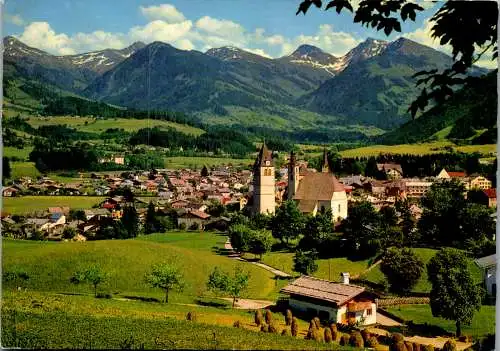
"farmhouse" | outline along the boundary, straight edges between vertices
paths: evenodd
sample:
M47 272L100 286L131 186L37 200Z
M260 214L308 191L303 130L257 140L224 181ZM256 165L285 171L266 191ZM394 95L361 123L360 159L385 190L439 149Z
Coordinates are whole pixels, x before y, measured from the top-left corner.
M360 323L364 325L376 324L376 305L373 299L365 291L364 287L349 284L349 273L342 273L343 283L338 283L329 281L308 276L302 276L282 289L281 292L285 293L290 295L289 302L289 306L293 309L313 315L318 316L320 319L337 323L347 324L352 323Z
M196 210L191 210L187 211L182 209L181 212L178 216L178 225L184 224L186 228L191 228L192 226L196 226L200 229L204 228L205 224L207 224L210 217L210 215L206 213Z
M389 180L390 179L395 179L393 180L399 179L403 177L403 172L402 168L400 164L390 163L384 163L382 164L377 164L377 169L381 172L385 173Z

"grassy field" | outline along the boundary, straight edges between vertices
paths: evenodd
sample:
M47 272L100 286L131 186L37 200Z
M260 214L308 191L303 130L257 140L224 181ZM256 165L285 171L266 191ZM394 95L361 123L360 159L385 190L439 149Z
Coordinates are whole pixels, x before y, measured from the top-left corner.
M35 164L34 162L11 162L10 164L12 169L11 173L11 177L12 179L16 179L21 177L26 176L33 178L35 178L41 175L41 173L36 169Z
M34 127L38 127L44 125L48 125L65 124L81 131L92 132L103 132L107 129L112 128L121 128L127 131L135 131L142 128L153 127L168 128L170 127L187 134L198 135L202 134L203 130L197 128L182 124L166 121L151 119L139 119L117 118L103 119L97 120L93 118L87 117L55 116L48 117L31 117L28 122L28 123Z
M450 320L446 320L442 318L433 317L430 306L426 305L402 305L400 306L387 308L388 311L407 321L412 320L414 323L421 324L425 323L438 326L451 333L456 332L455 322ZM483 336L490 333L495 333L495 306L482 306L480 311L476 312L471 325L469 326L463 326L463 333L474 337Z
M378 266L372 269L366 274L361 276L361 278L375 283L379 283L385 280L384 274L380 271L380 267ZM427 272L424 266L424 270L421 277L413 290L416 292L430 292L431 288L431 283L428 281ZM417 255L424 263L425 266L435 254L438 250L423 248L417 248L413 249ZM479 283L481 279L481 273L479 268L471 261L470 264L470 268L474 276Z
M494 154L496 151L496 144L478 145L457 146L447 141L436 141L438 142L396 145L374 145L360 148L345 150L339 153L344 157L365 157L376 156L380 154L410 154L419 155L446 152L445 147L449 146L453 147L454 150L469 153L478 152L484 155Z
M242 311L224 310L219 308L184 306L147 302L106 300L83 296L71 296L17 292L6 292L2 306L2 346L30 348L129 349L228 349L296 349L305 350L328 349L351 349L303 339L305 322L298 338L287 337L274 334L251 332L257 330L250 313ZM185 321L187 311L195 312L198 319L196 323ZM275 314L275 318L279 321L279 331L284 328L283 317ZM241 322L243 328L235 328L231 325L237 320Z
M222 248L226 238L225 236L202 232L185 233L181 232L171 232L164 234L158 234L134 240L119 240L93 241L82 243L69 242L65 243L38 242L3 240L3 272L19 269L26 271L30 276L28 289L39 291L89 292L89 286L77 286L70 284L69 279L74 271L95 264L101 265L110 275L108 283L101 288L105 291L127 295L145 296L163 299L163 292L148 286L143 279L153 264L168 261L174 261L184 273L186 286L183 292L171 292L170 301L192 303L199 297L206 294L206 280L213 267L219 267L231 272L239 265L251 274L249 287L244 296L260 299L277 298L277 289L271 273L263 269L218 255L213 248ZM172 236L171 240L163 240L167 236Z
M334 281L339 281L341 272L349 272L351 276L359 274L368 268L368 260L356 261L351 261L346 258L341 257L337 258L323 259L317 260L318 270L312 275L322 279L326 279ZM263 256L262 262L292 275L300 275L293 271L293 260L294 254L285 252L272 252ZM253 255L248 254L247 258L253 258Z
M104 197L74 196L24 196L22 197L2 198L2 211L13 214L24 214L48 209L48 207L65 206L76 209L88 209L104 200Z
M227 158L205 157L186 157L180 156L178 157L167 157L165 160L165 167L178 169L183 168L193 168L195 167L201 169L204 165L211 166L216 166L232 164L234 166L241 166L245 167L254 163L254 159L241 159Z
M33 147L29 146L31 147L27 147L20 149L19 149L15 147L3 147L3 156L6 157L15 157L19 159L26 160L28 160L29 154L32 151Z

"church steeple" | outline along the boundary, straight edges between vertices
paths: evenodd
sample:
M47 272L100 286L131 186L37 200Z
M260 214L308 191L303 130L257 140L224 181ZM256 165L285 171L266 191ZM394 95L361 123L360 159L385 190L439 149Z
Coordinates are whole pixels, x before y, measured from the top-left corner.
M330 172L328 161L328 156L327 151L325 146L323 154L323 160L322 171L323 173L327 173Z

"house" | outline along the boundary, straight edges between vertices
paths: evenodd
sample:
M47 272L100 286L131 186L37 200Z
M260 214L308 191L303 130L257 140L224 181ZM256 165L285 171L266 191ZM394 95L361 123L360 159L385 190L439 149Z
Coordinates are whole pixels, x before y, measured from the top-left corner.
M70 208L68 207L49 207L48 210L49 214L61 214L68 215L70 210Z
M302 276L283 288L281 292L289 295L289 305L291 309L304 313L319 317L321 320L344 324L357 323L364 325L376 324L376 304L373 298L366 292L364 287L349 284L349 273L342 273L343 282L339 283L307 276Z
M381 164L377 164L377 167L379 171L385 173L388 179L399 179L403 177L403 172L402 168L400 164L390 163L385 163Z
M482 176L477 176L475 177L471 177L466 184L466 188L467 190L472 189L484 189L482 190L490 189L492 186L492 182L486 178Z
M465 178L466 175L465 172L449 172L447 171L443 168L437 176L438 179L454 179L452 178L460 179Z
M496 296L496 254L494 254L489 256L483 257L475 260L475 263L483 270L484 278L484 283L488 294L494 297Z
M496 188L489 188L491 189L477 190L473 190L468 192L467 195L467 199L472 202L484 205L490 207L497 207Z
M17 195L15 194L19 191L15 188L11 187L6 187L2 189L2 196L5 197L12 197Z
M417 180L408 180L405 182L406 196L409 198L420 198L429 190L433 183L432 182Z
M181 210L181 212L179 213L177 221L179 226L183 223L187 229L192 228L195 224L199 229L203 229L206 223L208 223L210 216L209 214L196 210L188 210L190 211Z
M297 165L293 151L290 156L288 176L288 199L293 200L297 203L299 210L303 213L309 213L315 216L318 211L331 210L332 216L332 223L347 218L347 195L344 187L330 170L328 164L327 153L325 149L323 157L323 166L321 172L304 172L302 179Z

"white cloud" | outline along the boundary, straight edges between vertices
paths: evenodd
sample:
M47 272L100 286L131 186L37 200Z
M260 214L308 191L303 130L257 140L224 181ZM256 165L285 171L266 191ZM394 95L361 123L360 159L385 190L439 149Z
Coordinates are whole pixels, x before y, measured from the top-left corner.
M178 23L170 23L160 20L157 20L150 22L144 26L136 26L130 29L127 37L132 41L138 41L138 40L146 42L161 41L171 43L184 38L188 34L192 27L192 22L188 20Z
M224 37L231 37L241 35L245 32L244 28L239 24L229 20L221 20L213 18L208 16L204 16L196 22L196 27L202 31L219 36Z
M26 44L55 54L64 55L77 53L75 51L71 46L71 39L65 34L56 34L47 22L33 22L26 26L19 39Z
M165 20L170 23L175 23L184 22L186 19L182 13L176 9L174 5L168 4L161 4L157 6L152 6L146 7L140 6L140 10L142 14L150 20L161 19Z
M76 47L79 52L84 51L88 51L101 50L109 48L116 49L121 49L127 45L127 44L123 35L118 33L118 34L106 32L100 30L90 33L78 33L71 38L72 44Z
M261 49L257 49L243 48L243 50L253 53L257 55L259 55L268 58L273 58L263 50Z
M26 24L26 23L22 17L18 14L13 15L11 14L5 13L4 16L5 21L12 24L19 26L22 26Z

